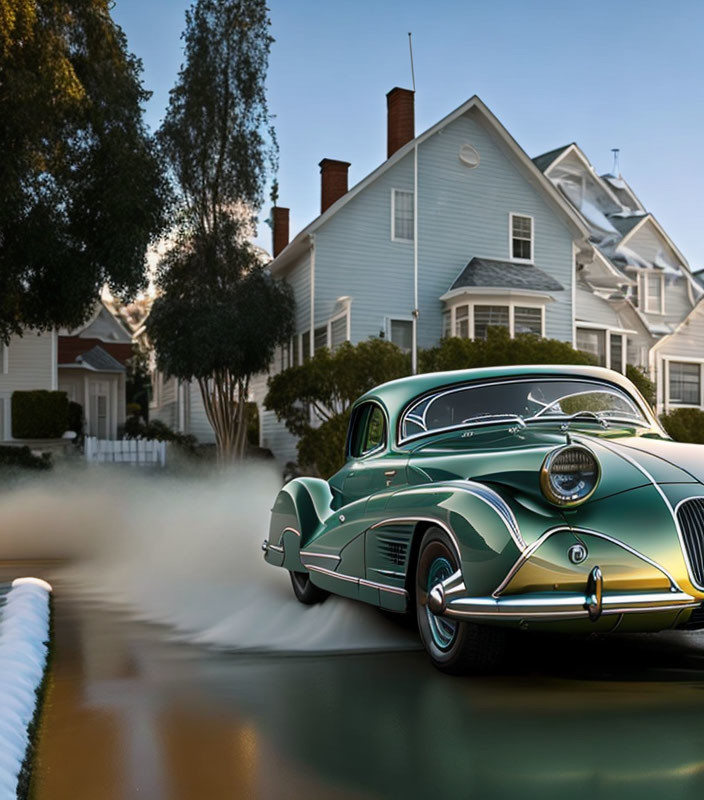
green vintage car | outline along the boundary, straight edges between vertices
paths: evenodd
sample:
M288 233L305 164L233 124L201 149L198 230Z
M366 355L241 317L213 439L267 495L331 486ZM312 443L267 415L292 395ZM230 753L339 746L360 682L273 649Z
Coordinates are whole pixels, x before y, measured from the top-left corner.
M289 570L295 595L302 603L317 603L332 593L417 617L421 639L434 664L444 671L458 673L490 669L501 656L509 629L603 633L704 627L704 446L672 442L635 386L622 375L602 368L552 365L491 368L419 375L385 383L361 397L352 407L345 466L327 481L310 477L296 478L282 488L273 507L269 536L263 545L267 562Z

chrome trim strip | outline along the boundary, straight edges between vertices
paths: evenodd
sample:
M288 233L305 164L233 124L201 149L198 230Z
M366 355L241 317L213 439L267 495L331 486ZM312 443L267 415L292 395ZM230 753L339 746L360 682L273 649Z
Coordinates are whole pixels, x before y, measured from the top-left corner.
M599 439L598 443L610 451L629 463L642 473L652 484L655 489L659 493L671 515L680 543L682 554L690 581L697 589L704 591L704 587L697 583L694 579L690 561L687 552L682 533L676 513L666 495L650 473L634 459L627 455L611 447L603 440Z
M662 573L669 580L671 587L671 591L683 591L674 578L665 568L636 549L616 538L590 529L576 527L572 528L567 525L562 525L550 529L543 534L523 552L511 568L504 579L494 591L491 596L498 598L507 585L535 552L550 536L561 531L571 532L579 538L577 534L581 533L606 540L618 546L649 564Z
M284 552L283 547L271 544L267 544L267 550L273 550L277 552L282 553Z
M368 580L346 575L321 567L313 565L304 565L310 570L335 578L365 586L400 595L407 597L408 595L407 591L400 587L394 587Z
M301 537L301 533L297 530L295 528L289 527L285 527L282 531L281 537L282 536L287 532L291 532L293 533L300 538Z
M373 568L369 568L373 571L379 574L390 577L399 578L405 579L406 573L390 570L386 570Z
M316 552L301 550L300 552L300 556L329 559L335 560L337 562L341 561L341 557L337 555Z

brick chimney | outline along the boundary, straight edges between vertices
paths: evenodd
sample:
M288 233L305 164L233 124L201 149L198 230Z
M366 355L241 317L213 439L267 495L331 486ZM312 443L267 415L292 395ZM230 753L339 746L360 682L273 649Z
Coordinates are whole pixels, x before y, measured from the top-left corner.
M325 212L328 208L348 191L348 170L351 163L324 158L319 164L321 173L321 214Z
M289 242L289 208L274 206L272 209L272 227L273 257L276 258Z
M396 87L387 93L387 158L392 156L395 152L414 138L414 91Z

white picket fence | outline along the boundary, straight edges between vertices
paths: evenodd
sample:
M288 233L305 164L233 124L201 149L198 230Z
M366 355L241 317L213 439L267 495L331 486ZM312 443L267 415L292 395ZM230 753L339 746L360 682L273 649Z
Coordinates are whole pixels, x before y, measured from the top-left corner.
M124 463L139 466L159 466L164 467L166 462L166 442L162 441L136 439L114 440L105 440L94 437L86 437L84 441L84 452L85 460L89 463Z

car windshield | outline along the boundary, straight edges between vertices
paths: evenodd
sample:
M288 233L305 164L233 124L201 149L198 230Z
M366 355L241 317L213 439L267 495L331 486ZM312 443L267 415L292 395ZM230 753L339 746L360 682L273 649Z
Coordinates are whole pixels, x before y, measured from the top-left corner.
M401 426L401 439L405 440L435 432L479 425L515 422L520 425L551 421L600 424L606 427L617 422L650 427L650 423L631 396L617 386L595 380L537 378L468 385L450 389L445 389L424 397L411 405L403 415Z

